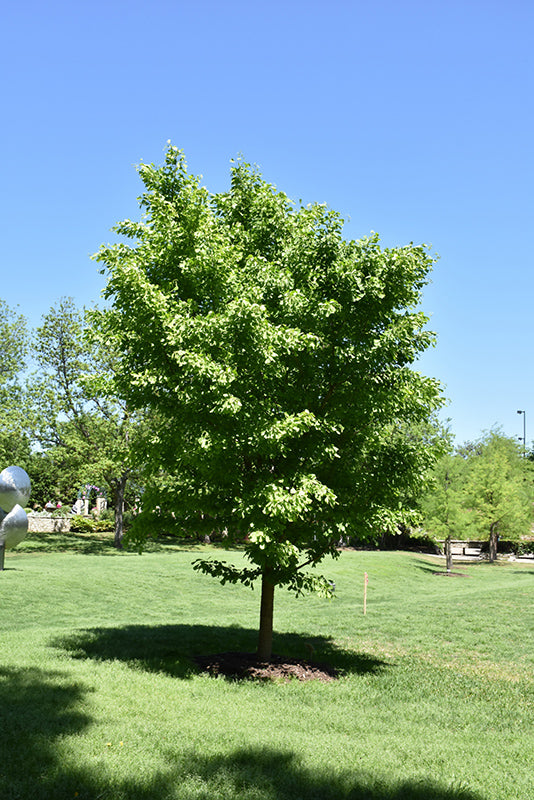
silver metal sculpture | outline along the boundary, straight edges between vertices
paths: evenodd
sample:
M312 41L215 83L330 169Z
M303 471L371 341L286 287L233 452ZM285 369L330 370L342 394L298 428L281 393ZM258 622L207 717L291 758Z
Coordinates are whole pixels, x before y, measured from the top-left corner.
M28 528L28 519L23 507L28 503L31 488L29 476L21 467L11 466L0 472L0 571L4 566L4 560L5 550L13 548L25 538Z

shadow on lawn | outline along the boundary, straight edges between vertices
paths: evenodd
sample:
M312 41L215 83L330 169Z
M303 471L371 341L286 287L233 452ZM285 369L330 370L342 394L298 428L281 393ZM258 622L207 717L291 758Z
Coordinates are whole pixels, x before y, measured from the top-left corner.
M418 558L413 558L411 561L414 567L424 572L427 572L434 575L445 575L449 574L453 576L468 577L468 574L464 571L467 566L471 567L473 563L462 561L453 561L453 573L447 573L444 560L432 562Z
M15 670L0 668L0 718L2 722L0 745L0 797L5 798L32 798L36 800L77 797L81 800L149 800L227 797L231 800L316 800L464 800L483 800L466 789L441 786L433 781L402 781L381 780L368 773L343 771L333 775L331 770L305 767L293 752L262 747L242 748L228 753L215 755L196 751L163 752L164 766L152 771L146 767L124 777L113 769L113 762L105 764L102 759L86 764L68 762L63 745L68 738L83 733L93 720L79 709L85 698L86 688L71 681L64 673L30 669ZM138 754L141 766L144 752Z
M257 641L257 631L234 626L181 625L133 625L117 628L98 628L83 630L53 640L52 645L68 652L75 658L102 660L119 660L151 672L161 672L177 678L187 678L200 671L193 662L196 656L229 651L255 653ZM300 634L280 634L274 633L273 652L284 657L306 660L318 664L326 664L338 670L341 674L377 672L386 666L385 662L366 655L338 648L330 638Z
M24 541L18 547L17 552L26 554L55 552L68 553L74 553L86 555L97 555L114 554L118 552L113 543L113 532L96 532L86 533L70 531L63 532L29 533Z
M464 570L474 570L489 567L503 567L508 570L512 574L530 574L534 575L534 564L525 563L520 569L512 569L518 562L497 562L491 565L487 559L479 559L474 557L468 560L457 560L453 558L453 570L452 575L469 577L469 573ZM433 562L420 558L413 558L412 563L414 567L422 571L437 575L447 575L445 564L443 559Z
M117 800L158 800L162 798L186 800L191 797L202 798L226 798L230 800L343 800L482 800L481 796L461 787L447 787L429 779L422 780L394 781L378 778L368 773L344 771L333 775L331 770L306 768L294 753L272 748L245 748L223 755L200 755L196 751L177 756L173 753L167 753L167 767L153 774L144 774L124 780L112 779L107 786L93 777L89 771L78 771L48 785L47 790L56 794L44 794L37 797L61 796L56 792L64 790L67 778L69 787L78 784L77 795L80 799L99 797Z
M44 671L36 668L17 669L0 668L0 787L1 797L17 798L32 797L43 775L52 774L59 766L59 758L56 750L57 742L67 736L81 732L90 722L90 718L79 710L78 706L85 694L85 688L71 681L67 676L59 672Z
M207 756L191 753L186 760L188 775L197 776L206 785L205 797L253 798L257 800L294 800L297 796L301 800L383 800L483 800L467 789L441 786L432 780L392 782L363 772L341 771L336 774L330 770L305 767L295 753L266 747L249 747L237 750L227 755ZM167 756L172 762L172 753Z
M82 532L73 531L66 532L48 532L42 533L30 532L17 549L17 554L48 553L68 553L86 555L98 555L137 554L136 548L125 546L121 552L114 545L114 533L110 531ZM199 541L188 539L181 539L170 535L160 534L157 539L150 539L145 543L144 552L149 553L167 551L185 550L195 552L203 546Z

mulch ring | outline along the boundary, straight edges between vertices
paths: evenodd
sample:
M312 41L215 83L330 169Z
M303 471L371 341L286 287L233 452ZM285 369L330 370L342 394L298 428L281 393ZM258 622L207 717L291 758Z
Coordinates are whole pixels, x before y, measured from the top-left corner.
M449 572L445 571L437 571L432 573L434 574L432 575L438 576L443 575L441 576L456 577L469 577L468 573L453 571Z
M301 681L318 680L322 682L330 682L339 677L335 669L326 665L312 664L306 661L277 656L273 656L269 662L259 661L255 654L235 652L228 652L211 655L197 656L194 661L204 671L215 677L220 675L235 680L250 679L260 681L279 681L284 682L294 679Z

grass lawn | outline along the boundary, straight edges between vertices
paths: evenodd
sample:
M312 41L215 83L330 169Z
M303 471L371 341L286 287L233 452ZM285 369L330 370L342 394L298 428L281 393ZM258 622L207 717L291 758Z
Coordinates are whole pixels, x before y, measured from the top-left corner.
M422 800L530 800L534 795L534 566L512 563L460 565L461 576L436 575L444 566L432 557L396 552L344 552L338 561L325 564L323 572L337 583L333 602L311 597L297 599L280 589L275 596L275 652L337 665L343 675L337 682L275 683L234 682L197 672L194 655L255 649L260 592L219 583L192 570L190 561L213 548L161 545L142 555L115 552L108 544L109 537L35 534L6 557L6 570L0 574L2 662L0 668L0 798L107 800ZM362 610L364 571L369 575L367 615ZM222 556L239 562L240 552Z

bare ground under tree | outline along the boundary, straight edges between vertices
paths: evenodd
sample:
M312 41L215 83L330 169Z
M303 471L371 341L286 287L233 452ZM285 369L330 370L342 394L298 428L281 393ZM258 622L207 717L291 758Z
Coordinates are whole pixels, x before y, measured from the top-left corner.
M269 661L261 661L255 654L239 652L225 652L220 654L197 656L194 661L204 671L215 677L220 675L230 679L237 680L249 679L266 681L270 680L287 681L294 679L301 681L318 680L322 682L330 682L339 677L338 672L330 666L316 664L302 660L273 655Z

